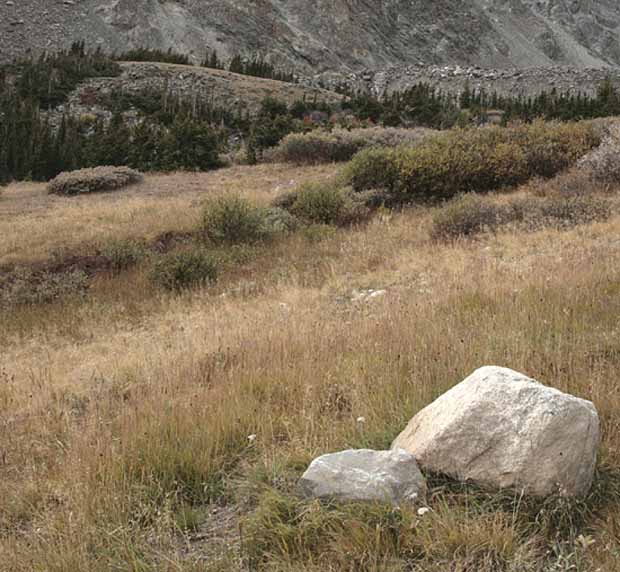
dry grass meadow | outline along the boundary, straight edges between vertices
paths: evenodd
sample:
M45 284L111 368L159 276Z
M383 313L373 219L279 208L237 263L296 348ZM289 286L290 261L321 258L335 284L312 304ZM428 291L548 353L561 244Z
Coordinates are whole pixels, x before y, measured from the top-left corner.
M429 238L436 207L417 207L398 212L381 211L369 223L348 228L311 227L262 246L241 247L216 285L176 294L160 291L150 283L148 259L123 272L101 272L92 277L85 295L56 302L0 309L0 564L1 572L214 572L227 570L445 572L612 572L620 567L620 212L613 197L613 213L605 222L532 231L512 227L444 243ZM603 440L595 485L588 499L535 501L507 493L490 493L431 476L428 515L377 506L337 506L301 502L294 496L295 481L314 455L349 447L385 448L417 411L481 365L504 365L594 402L602 418ZM211 192L236 192L263 203L302 182L332 177L337 166L295 167L277 164L223 169L209 174L152 175L138 186L113 194L72 198L48 196L42 184L12 184L0 197L0 268L34 265L73 253L86 253L108 240L153 239L164 233L190 231L199 222L201 201ZM510 195L525 197L541 191L532 183ZM385 290L384 296L363 297L368 289Z

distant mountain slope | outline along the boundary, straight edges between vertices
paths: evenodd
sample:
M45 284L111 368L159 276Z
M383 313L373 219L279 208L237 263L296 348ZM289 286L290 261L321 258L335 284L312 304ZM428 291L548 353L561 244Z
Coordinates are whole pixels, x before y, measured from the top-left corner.
M42 50L64 46L77 39L112 50L146 46L190 52L199 60L208 47L217 49L224 56L258 51L285 65L304 71L379 69L387 66L422 62L426 64L474 64L494 68L547 66L556 63L582 67L620 64L620 2L612 0L177 0L3 0L0 4L0 57L4 59L28 49Z

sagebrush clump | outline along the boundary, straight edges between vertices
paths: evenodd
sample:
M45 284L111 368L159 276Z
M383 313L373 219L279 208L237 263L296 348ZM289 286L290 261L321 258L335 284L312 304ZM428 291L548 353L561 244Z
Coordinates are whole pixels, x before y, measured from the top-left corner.
M600 142L600 135L593 125L587 123L569 124L537 122L508 128L492 127L473 129L459 129L429 138L413 148L403 147L365 151L355 156L344 172L344 181L358 191L373 189L387 189L394 203L444 200L467 192L486 192L523 183L536 176L551 177L574 163Z
M497 202L491 197L471 193L457 198L449 202L435 213L432 222L431 237L436 240L453 240L458 238L472 236L488 231L494 231L504 226L513 225L524 231L534 231L546 228L568 228L579 225L606 221L611 216L611 207L608 201L595 195L557 194L542 197L532 196L518 197L502 203Z
M49 182L47 188L49 193L69 196L92 193L118 190L143 181L143 175L138 171L126 167L102 166L61 173Z
M609 128L606 136L600 146L583 157L579 163L579 167L587 172L590 178L595 182L610 185L615 185L620 184L620 125L614 122Z

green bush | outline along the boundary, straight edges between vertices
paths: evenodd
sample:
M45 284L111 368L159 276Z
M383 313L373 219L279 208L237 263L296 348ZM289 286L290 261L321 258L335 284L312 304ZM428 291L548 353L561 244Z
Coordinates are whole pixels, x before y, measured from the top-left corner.
M299 226L300 222L298 218L283 208L271 207L263 211L263 221L264 227L267 233L273 235L280 234L284 234L295 231Z
M181 290L195 286L204 285L217 281L218 267L216 260L202 248L194 248L189 250L170 253L161 257L155 264L151 273L151 280L160 287L173 291Z
M364 221L370 214L370 209L366 206L363 195L358 196L349 188L338 187L331 182L325 183L313 183L302 186L296 192L295 199L290 208L290 212L303 221L309 224L326 224L342 226Z
M59 175L48 183L48 192L52 194L69 195L76 195L88 193L110 191L117 190L142 181L144 176L139 172L126 167L103 166L92 168L82 169L74 171L64 172Z
M218 244L229 244L256 243L269 237L269 231L265 223L265 210L254 205L246 199L236 195L222 195L211 199L207 202L203 210L202 227L204 236L208 241Z
M101 255L108 259L112 272L120 272L137 264L147 255L147 248L145 244L137 240L116 240L104 245L101 249Z
M467 192L484 192L520 184L535 176L550 177L571 165L600 142L600 135L590 123L565 124L536 122L532 124L507 128L493 127L474 129L456 129L444 134L428 138L414 148L382 149L365 150L355 157L344 173L344 181L352 186L355 191L377 188L387 189L394 202L413 202L419 200L444 200Z
M344 183L352 186L355 191L359 192L376 189L384 189L394 194L398 184L399 174L397 155L397 150L382 148L364 150L356 155L345 169L342 176Z

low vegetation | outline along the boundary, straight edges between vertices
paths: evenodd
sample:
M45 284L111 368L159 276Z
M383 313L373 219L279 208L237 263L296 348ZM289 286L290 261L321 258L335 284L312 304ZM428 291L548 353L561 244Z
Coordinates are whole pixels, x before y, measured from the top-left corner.
M0 374L0 548L4 570L191 572L255 571L464 572L589 572L613 570L620 556L620 424L618 316L620 311L619 186L597 181L579 161L601 137L591 124L536 125L457 131L423 141L413 149L365 150L341 174L332 166L263 165L225 169L211 173L148 176L143 187L117 196L95 195L82 202L98 205L91 217L87 206L46 196L43 187L25 203L26 187L9 187L0 207L0 233L11 239L11 277L18 267L43 267L28 256L45 253L28 233L58 221L76 235L72 243L50 230L44 237L61 259L93 238L109 269L88 278L79 294L4 306ZM586 499L528 499L513 491L491 492L429 473L428 510L301 501L296 494L297 479L316 455L352 447L386 448L414 414L482 364L504 365L595 403L602 422L602 442L594 486ZM414 208L386 209L389 203L416 202ZM372 168L363 173L360 156L373 157ZM363 298L358 292L380 291L382 296ZM475 242L451 239L478 234ZM512 192L488 192L513 186Z
M427 129L406 129L373 127L373 128L345 130L341 129L336 129L329 132L321 131L313 131L309 133L291 134L285 137L274 151L272 158L279 161L291 162L297 164L312 164L348 161L358 152L366 148L383 147L414 146L434 132Z
M348 160L353 152L369 145L393 145L400 141L417 143L417 133L402 128L422 128L447 129L455 126L470 127L485 124L489 109L501 114L503 125L515 121L530 122L540 118L570 120L620 115L620 97L612 82L604 82L595 97L551 92L530 99L499 96L466 90L459 99L437 91L429 85L420 84L382 98L366 94L348 94L342 99L332 93L328 103L316 94L287 103L266 97L260 108L242 100L237 108L209 98L183 98L169 88L139 92L128 90L82 94L101 110L99 114L76 116L61 107L80 82L97 77L118 76L122 71L115 58L99 50L88 51L83 42L78 42L65 52L17 61L0 67L0 115L6 119L0 124L0 183L26 180L47 181L64 171L103 165L129 166L144 171L205 170L220 167L222 156L242 156L247 165L280 155L287 160L304 163ZM257 54L247 57L235 56L227 67L237 73L294 82L294 74L277 69ZM182 54L145 49L137 49L121 57L149 61L187 63L190 59ZM330 135L316 133L306 137L294 136L275 152L271 152L285 136L335 127L353 131L349 134L337 129ZM216 68L224 67L217 54L209 53L202 64ZM356 128L372 128L368 133L356 132Z
M52 194L65 195L69 196L92 193L118 190L143 181L143 175L139 172L126 167L118 167L102 166L99 167L68 172L60 174L48 183L48 192Z
M265 211L246 199L239 196L229 195L231 196L219 196L208 200L203 210L202 231L206 240L216 244L238 244L259 242L267 238L270 234L266 224Z
M600 143L601 136L597 127L588 123L568 124L536 122L532 124L506 128L494 127L472 130L455 130L430 138L413 148L401 147L394 149L374 149L363 151L353 158L344 175L344 180L357 191L376 189L386 189L393 203L409 203L422 200L444 200L466 192L485 192L518 185L534 177L550 177L569 167Z
M218 275L218 265L214 257L204 249L199 247L195 247L167 254L157 260L151 273L151 279L157 285L168 290L178 291L192 287L205 286L215 282Z
M433 218L432 237L436 239L452 239L479 234L486 231L494 231L510 225L526 231L533 231L551 227L564 228L608 220L611 215L611 207L608 201L601 197L589 195L555 195L544 197L526 196L499 203L487 197L474 194L469 194L458 198L439 209Z

